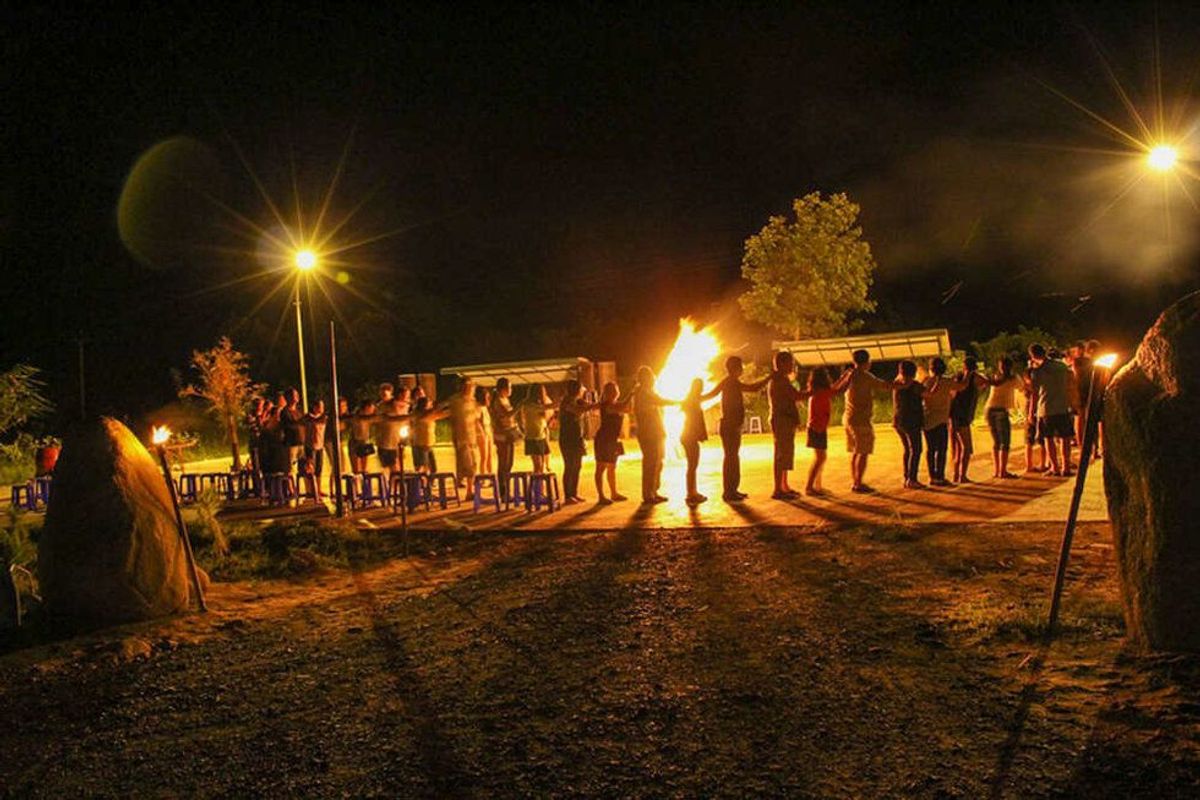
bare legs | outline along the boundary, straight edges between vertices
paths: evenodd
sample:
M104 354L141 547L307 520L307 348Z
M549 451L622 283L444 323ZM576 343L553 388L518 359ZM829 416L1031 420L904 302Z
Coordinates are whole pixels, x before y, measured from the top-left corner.
M818 495L824 493L821 481L823 468L827 458L827 450L823 449L814 449L814 459L810 467L806 483L806 494L811 495Z

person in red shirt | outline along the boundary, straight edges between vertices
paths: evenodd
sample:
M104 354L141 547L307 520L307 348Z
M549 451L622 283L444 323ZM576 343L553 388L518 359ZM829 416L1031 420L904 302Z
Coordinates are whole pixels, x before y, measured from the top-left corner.
M820 496L828 494L823 488L821 479L824 465L827 459L828 427L831 418L833 397L846 389L849 383L848 373L835 383L831 381L828 370L822 366L810 371L806 391L801 393L808 396L808 405L806 439L806 446L814 451L814 459L810 467L806 483L805 494L811 496Z

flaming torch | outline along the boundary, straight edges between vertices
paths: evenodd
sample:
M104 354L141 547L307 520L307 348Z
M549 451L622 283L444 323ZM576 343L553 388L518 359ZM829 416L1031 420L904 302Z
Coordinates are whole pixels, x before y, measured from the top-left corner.
M711 326L697 330L695 322L689 318L680 319L678 336L672 349L657 376L655 387L656 392L665 398L677 401L684 399L694 378L700 378L707 383L714 382L709 367L721 352L721 345ZM683 411L677 406L664 407L664 423L669 441L678 442L684 425Z
M201 586L190 539L182 513L175 484L171 475L167 457L166 444L172 434L167 426L153 426L151 440L158 456L174 512L178 532L182 542L190 574L192 585L198 601L198 607L201 612L207 612L207 606Z

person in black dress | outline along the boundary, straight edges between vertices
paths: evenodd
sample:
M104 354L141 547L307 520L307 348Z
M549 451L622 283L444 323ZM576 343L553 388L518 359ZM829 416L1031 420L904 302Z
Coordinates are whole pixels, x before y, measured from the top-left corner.
M900 437L903 448L904 488L924 488L919 481L919 472L922 450L922 435L924 427L924 417L923 398L925 386L916 380L917 367L914 361L906 360L900 363L893 393L894 427Z
M606 505L628 499L617 491L616 466L618 457L624 453L621 436L625 414L630 411L630 401L620 401L619 387L613 382L607 382L602 389L599 405L601 413L601 424L595 436L595 456L596 460L595 481L599 505ZM609 496L605 497L604 482L606 475L609 488Z

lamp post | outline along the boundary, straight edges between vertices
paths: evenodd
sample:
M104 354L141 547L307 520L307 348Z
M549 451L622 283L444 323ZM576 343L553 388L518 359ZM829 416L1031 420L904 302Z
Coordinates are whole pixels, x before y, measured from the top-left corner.
M296 281L294 305L295 309L301 394L302 406L306 411L309 407L308 403L301 305L301 284L306 273L315 269L318 264L318 257L315 251L305 248L296 251L293 256L293 264L298 272Z
M1108 384L1108 378L1117 358L1116 354L1107 354L1096 359L1093 363L1089 379L1085 411L1083 440L1081 444L1080 460L1057 563L1047 626L1047 635L1052 634L1057 620L1070 552L1085 483L1096 441L1104 394ZM1101 372L1101 385L1097 386L1097 370Z
M175 485L171 475L165 446L171 435L169 428L156 426L152 430L152 441L157 453L174 512L178 532L184 547L185 557L188 565L192 586L197 598L199 610L207 613L207 606L201 586L190 539L183 517Z

